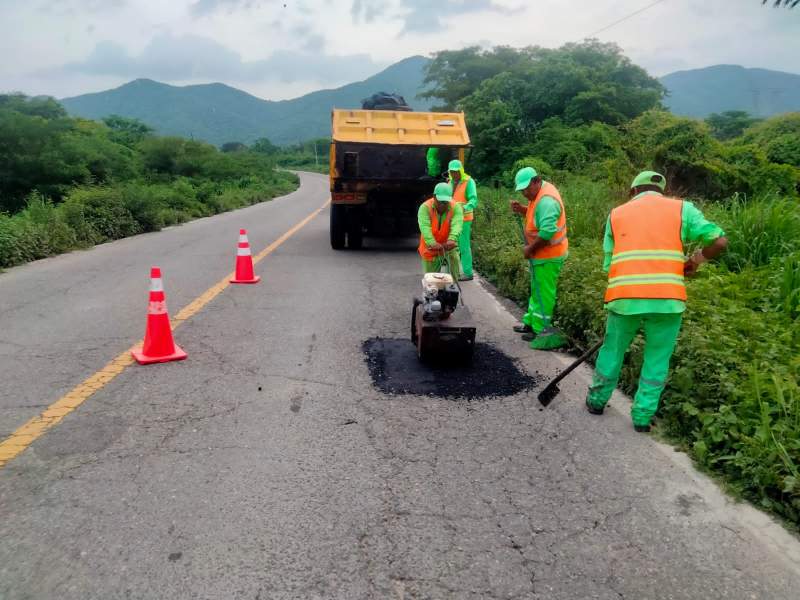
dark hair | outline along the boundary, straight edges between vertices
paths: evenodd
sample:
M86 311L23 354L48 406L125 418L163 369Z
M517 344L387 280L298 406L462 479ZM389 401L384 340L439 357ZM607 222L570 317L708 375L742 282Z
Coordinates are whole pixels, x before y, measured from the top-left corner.
M631 188L630 192L630 196L632 197L644 192L651 192L664 193L660 186L656 185L647 185L642 185Z
M531 181L534 183L540 183L542 180L542 176L537 174Z

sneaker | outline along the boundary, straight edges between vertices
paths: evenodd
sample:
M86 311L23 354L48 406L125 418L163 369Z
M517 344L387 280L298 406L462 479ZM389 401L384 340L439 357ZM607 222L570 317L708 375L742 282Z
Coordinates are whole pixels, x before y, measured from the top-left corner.
M529 325L525 324L520 324L513 327L513 331L519 333L532 333L532 329Z
M524 333L521 335L521 339L527 342L533 341L536 337L536 333L532 332L534 331L531 331Z
M646 433L651 431L651 426L650 424L644 425L638 425L634 424L634 431L642 433Z
M459 276L459 281L471 281L475 278L472 276L461 276L460 278Z
M604 411L604 407L602 408L597 408L590 404L587 397L586 402L586 406L589 413L595 415L603 415Z

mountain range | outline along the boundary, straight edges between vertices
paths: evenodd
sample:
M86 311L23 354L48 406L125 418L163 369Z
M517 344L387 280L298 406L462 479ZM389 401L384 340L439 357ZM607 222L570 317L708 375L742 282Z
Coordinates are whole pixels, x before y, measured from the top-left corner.
M661 78L661 82L670 92L663 102L674 113L703 119L710 114L733 110L742 110L758 117L766 117L787 112L800 111L800 75L784 72L755 68L747 68L736 65L717 65L706 68L674 72Z
M178 87L146 79L137 79L114 89L59 100L71 115L98 120L111 114L140 119L164 135L176 135L204 140L217 145L233 141L250 143L261 137L268 137L273 143L284 145L329 135L331 108L361 107L361 100L379 91L399 93L416 111L430 108L430 101L417 98L429 58L414 56L394 64L383 71L365 80L329 90L320 90L291 100L277 101L263 100L238 89L219 83Z
M431 103L416 96L423 87L424 71L430 59L414 56L400 61L368 79L334 89L317 91L291 100L277 101L264 100L232 87L219 83L178 87L146 79L138 79L111 90L62 99L62 103L70 114L96 120L112 114L141 119L161 134L191 137L218 145L233 141L248 143L265 136L274 143L284 145L330 135L330 108L359 107L363 99L378 91L400 93L415 110L427 110ZM756 116L765 117L789 111L800 111L800 75L763 69L751 69L733 65L717 65L705 68L675 72L660 79L669 92L663 103L676 114L700 118L727 110L744 110Z

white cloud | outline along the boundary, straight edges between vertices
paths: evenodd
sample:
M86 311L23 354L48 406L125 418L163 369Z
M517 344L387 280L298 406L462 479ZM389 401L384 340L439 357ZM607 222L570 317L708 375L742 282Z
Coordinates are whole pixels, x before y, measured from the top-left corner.
M648 5L647 0L540 0L535 3L518 0L290 0L41 0L31 3L0 1L0 55L15 58L0 63L0 87L38 94L71 95L120 84L134 77L152 77L169 83L222 81L263 97L281 98L366 77L385 65L408 56L476 44L539 45L551 47L578 40ZM633 60L658 75L674 70L724 63L796 71L800 52L800 12L761 6L760 0L668 0L599 33L600 40L617 42Z

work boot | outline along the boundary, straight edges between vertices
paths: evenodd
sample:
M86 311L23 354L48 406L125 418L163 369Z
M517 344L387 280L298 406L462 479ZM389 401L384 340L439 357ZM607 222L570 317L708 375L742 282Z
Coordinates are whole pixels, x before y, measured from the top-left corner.
M524 333L520 336L523 341L529 342L533 341L536 337L537 334L531 330L531 331Z
M522 324L516 325L513 327L513 331L519 333L530 333L533 331L531 327L529 325L521 323Z
M634 428L636 432L645 433L650 432L651 430L651 424L641 425L634 424Z
M604 407L602 408L597 408L590 404L590 403L587 397L586 402L586 406L589 413L595 415L603 415L604 411Z

